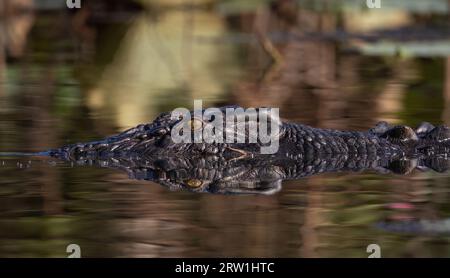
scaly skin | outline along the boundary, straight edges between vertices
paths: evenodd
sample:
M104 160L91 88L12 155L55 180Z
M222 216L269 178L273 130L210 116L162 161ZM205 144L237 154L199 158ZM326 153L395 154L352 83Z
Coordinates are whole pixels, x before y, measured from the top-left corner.
M396 126L392 127L383 122L368 131L340 131L315 128L299 124L287 122L282 122L278 136L279 148L275 156L297 159L307 156L311 156L323 154L344 155L377 155L394 159L405 157L420 157L448 155L450 148L450 129L444 126L435 127L425 122L415 130L405 126ZM118 135L112 136L99 141L69 145L49 152L51 156L67 159L117 157L135 155L170 156L219 155L224 157L249 156L260 156L262 143L175 143L171 137L171 130L180 123L180 119L172 120L169 113L163 113L151 123L137 126ZM208 122L202 119L202 125L206 126ZM221 108L224 114L225 108Z
M341 131L315 128L295 123L282 122L278 135L279 143L278 153L269 155L260 153L261 143L231 143L227 144L205 143L174 143L171 137L171 131L181 120L171 120L169 113L163 113L151 123L137 126L122 133L99 141L69 145L49 152L50 156L74 162L78 164L95 164L105 167L124 169L133 178L155 181L174 190L185 189L197 192L206 192L227 194L232 193L273 193L279 189L282 180L296 179L326 172L374 170L378 172L389 173L406 174L417 168L424 169L428 168L441 172L449 169L449 129L444 126L435 127L425 122L414 130L405 126L390 126L383 122L368 131Z

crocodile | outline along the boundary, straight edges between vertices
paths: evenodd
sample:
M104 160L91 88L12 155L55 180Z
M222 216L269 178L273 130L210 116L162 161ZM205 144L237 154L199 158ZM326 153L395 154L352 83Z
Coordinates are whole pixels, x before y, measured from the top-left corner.
M301 159L307 156L332 155L356 155L360 156L377 155L393 160L405 158L427 158L446 157L450 150L450 128L444 125L436 126L426 122L419 125L416 129L403 125L392 126L385 122L380 122L374 127L366 131L345 131L317 128L282 120L276 134L271 134L279 143L278 151L274 155L279 158ZM139 155L156 156L195 156L216 155L227 157L267 156L259 152L264 145L260 141L253 143L246 142L242 143L211 143L201 142L177 143L172 137L172 130L180 125L183 119L179 117L174 117L169 113L162 113L151 123L138 125L119 134L101 140L84 143L71 144L60 148L48 151L49 156L66 159L115 157ZM212 122L205 118L197 118L195 111L191 111L191 119L188 123L193 130L198 127L205 128ZM237 137L239 131L235 128L230 129L224 123L223 132L230 133ZM259 122L259 118L255 119L247 119L245 133L249 132L249 124L253 121ZM225 115L227 107L222 107L218 110Z
M85 143L70 144L41 154L80 165L91 164L126 170L131 178L155 181L173 190L185 189L196 192L206 192L223 194L242 193L256 193L269 194L279 191L283 180L295 179L327 172L357 172L365 170L372 170L383 173L408 174L414 169L431 169L438 172L443 172L449 170L450 130L447 126L434 126L429 123L422 123L416 129L403 125L390 125L382 121L367 131L346 131L318 128L283 120L275 136L279 143L278 151L273 154L263 154L259 151L264 144L260 142L230 143L175 143L172 137L172 130L181 124L182 118L172 117L171 113L162 113L152 122L140 125L104 139ZM195 111L190 111L191 119L188 124L192 129L209 126L209 119L196 117ZM238 133L236 129L228 130L224 124L225 133ZM225 115L227 107L222 107L218 109ZM248 121L257 121L260 119L248 119Z
M96 141L72 144L42 152L22 155L33 155L46 156L80 165L95 165L125 170L131 178L154 181L173 190L185 190L223 194L244 193L256 193L269 194L279 191L282 180L291 180L327 172L357 172L365 170L373 170L379 173L407 174L416 169L424 170L429 169L439 172L446 172L450 167L450 129L445 126L434 126L429 123L422 123L416 129L403 125L390 125L385 122L380 122L367 131L346 131L318 128L283 120L278 122L279 127L273 137L279 141L278 152L271 154L263 154L259 151L265 144L261 142L227 143L176 143L171 132L184 122L193 129L200 127L205 128L211 123L208 117L198 117L198 111L189 111L189 122L170 113L162 113L152 122L136 126L118 134ZM235 128L229 129L224 123L222 131L236 135L240 131ZM244 132L248 133L251 120L258 122L259 118L249 118ZM17 156L21 153L3 153L2 156ZM227 107L222 107L218 110L225 115Z

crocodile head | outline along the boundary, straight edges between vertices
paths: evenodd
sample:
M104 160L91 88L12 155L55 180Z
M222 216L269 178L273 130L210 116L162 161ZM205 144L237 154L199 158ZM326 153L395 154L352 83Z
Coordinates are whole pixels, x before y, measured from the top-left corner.
M272 142L267 140L263 142L252 133L263 119L266 123L265 128L270 140L278 140L280 133L281 122L271 114L270 110L265 108L255 108L256 117L249 116L248 112L239 107L221 107L213 110L209 109L197 111L178 111L170 113L162 113L151 123L139 125L114 136L108 137L102 140L93 142L73 144L50 152L51 156L63 158L84 158L132 156L134 154L160 156L175 156L218 155L228 158L237 158L245 156L251 156L261 153L261 149ZM229 113L227 109L233 110L240 109L244 111L243 118L239 118ZM234 126L225 120L230 114L233 118ZM241 121L242 125L240 127L237 121ZM274 125L277 129L275 133Z
M435 127L425 122L415 130L407 126L391 126L382 122L369 131L359 132L329 130L314 128L298 124L280 121L277 113L267 108L244 109L239 107L221 107L195 111L175 110L171 113L162 113L153 122L137 126L119 134L98 141L69 145L49 152L50 156L67 159L79 159L114 158L137 156L172 157L181 156L190 157L215 155L230 159L238 159L257 156L261 154L275 154L279 157L288 157L294 159L300 159L307 155L312 156L320 154L354 154L365 155L370 154L387 155L392 160L404 157L435 158L450 153L450 128L443 126Z

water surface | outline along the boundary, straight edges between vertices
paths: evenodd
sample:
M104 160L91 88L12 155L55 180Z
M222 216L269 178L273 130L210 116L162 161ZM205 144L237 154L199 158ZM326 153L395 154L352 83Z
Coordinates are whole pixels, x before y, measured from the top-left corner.
M0 63L0 151L40 151L70 143L98 139L153 119L158 113L180 107L192 107L194 99L202 99L205 106L236 104L246 107L265 106L279 107L283 118L320 127L363 130L371 127L379 120L414 125L424 121L449 124L450 66L449 36L440 34L426 37L434 26L446 26L448 12L415 5L410 9L390 8L383 22L366 20L380 15L355 4L349 9L297 6L293 15L282 9L246 6L218 1L216 6L144 8L119 7L105 12L99 8L90 20L73 29L74 16L63 9L40 11L32 19L20 18L31 22L23 53ZM153 182L129 179L126 173L112 169L90 166L77 166L43 158L0 158L0 257L65 257L67 244L80 244L83 257L367 257L366 247L373 243L380 245L382 257L448 257L450 253L450 227L444 228L450 215L450 174L416 171L405 176L391 174L381 175L373 172L325 174L283 183L283 189L274 195L222 195L173 192ZM378 224L389 221L406 225L426 220L441 224L439 232L421 231L406 228L384 229ZM414 28L418 26L420 40L390 37L387 45L380 30ZM378 29L377 40L367 40L360 34L369 34ZM10 29L15 22L5 22ZM311 37L311 33L328 35Z

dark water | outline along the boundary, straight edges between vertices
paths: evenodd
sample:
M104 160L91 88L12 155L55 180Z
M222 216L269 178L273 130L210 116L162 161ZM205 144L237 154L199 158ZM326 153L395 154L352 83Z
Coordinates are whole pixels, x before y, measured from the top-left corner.
M90 19L63 10L50 10L18 18L31 26L22 53L10 55L0 70L0 151L34 152L57 147L64 144L97 139L153 119L158 113L180 107L192 107L194 99L202 99L205 106L236 104L247 107L264 106L280 107L281 117L321 127L345 129L367 129L379 120L415 125L423 121L450 124L450 52L449 37L441 34L430 36L432 30L446 30L448 15L438 0L436 6L388 10L383 21L367 22L363 20L375 15L357 5L352 9L297 7L293 9L254 7L220 3L214 6L149 8L142 10L132 5L106 11L97 8ZM80 245L83 257L191 257L206 256L235 257L367 257L366 246L378 243L383 257L448 257L450 253L450 177L448 173L423 172L417 171L405 176L372 173L326 174L284 183L281 191L271 196L259 195L229 196L170 191L155 183L128 179L127 174L113 169L72 165L40 158L0 158L0 257L66 257L66 245L73 243ZM417 28L417 34L410 31L412 38L395 37L386 42L381 31L373 41L359 35L386 29ZM424 222L439 225L437 231L407 228ZM384 229L380 222L398 223L396 228ZM4 25L10 29L18 24L10 19Z

